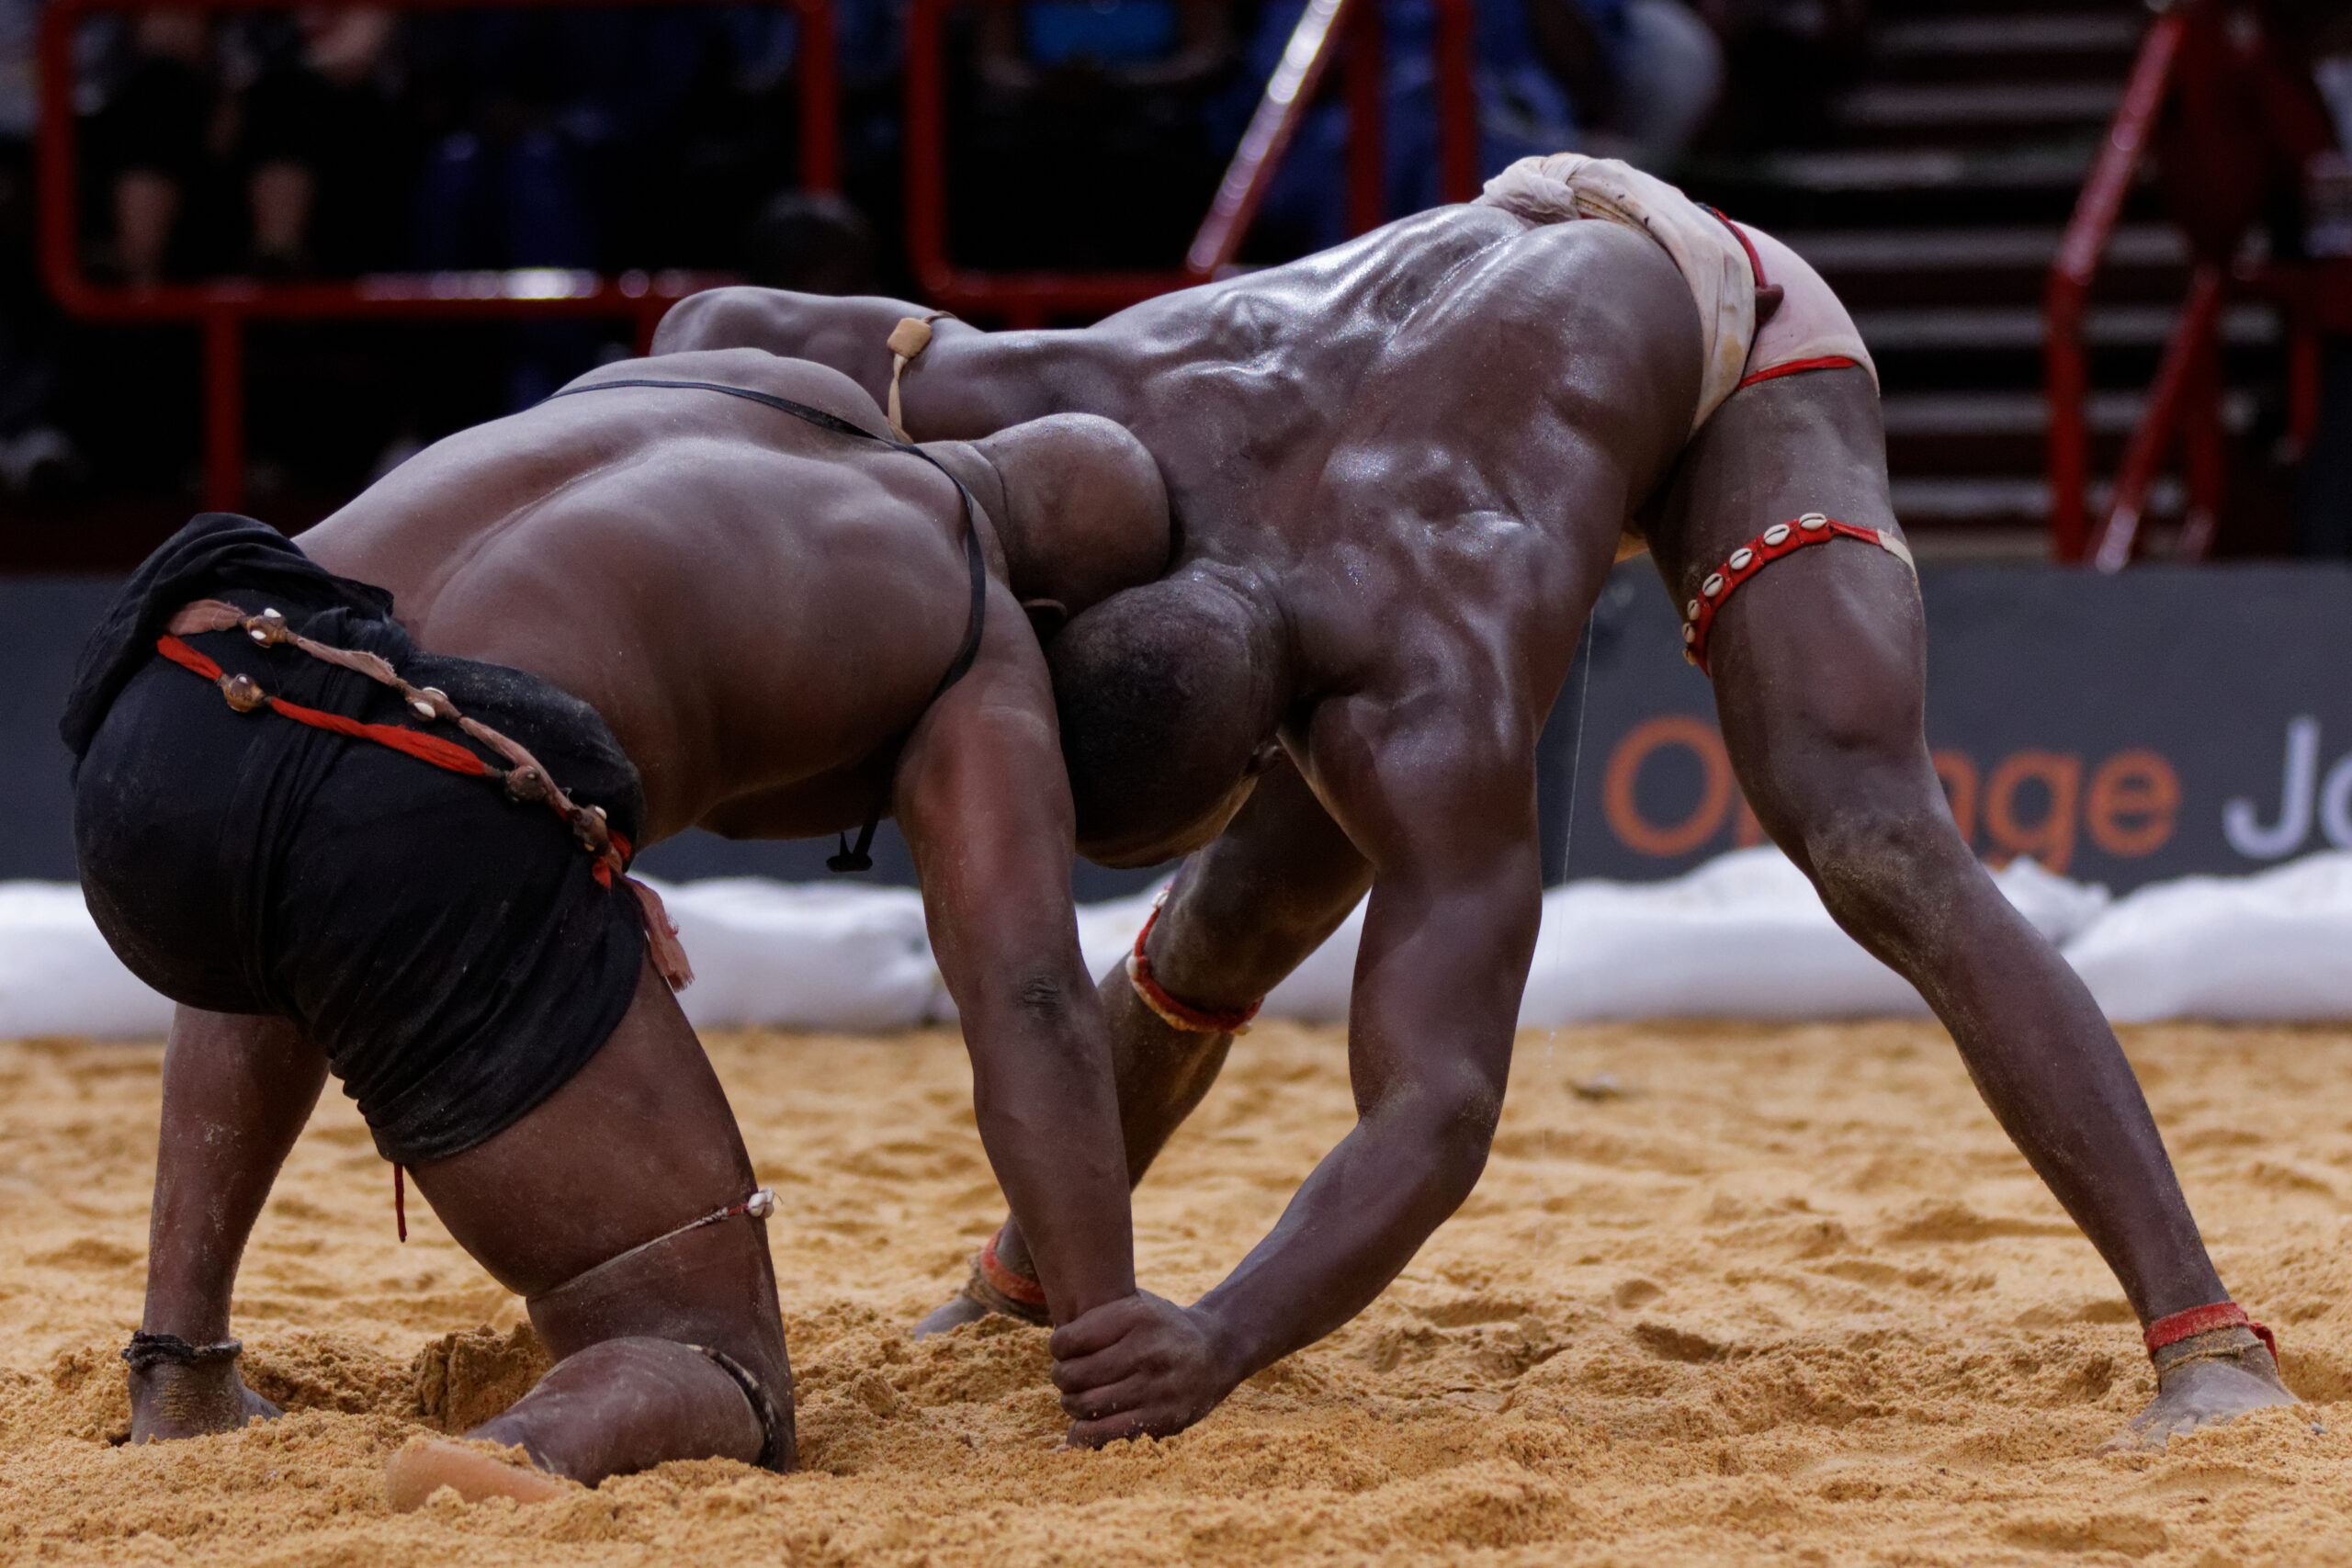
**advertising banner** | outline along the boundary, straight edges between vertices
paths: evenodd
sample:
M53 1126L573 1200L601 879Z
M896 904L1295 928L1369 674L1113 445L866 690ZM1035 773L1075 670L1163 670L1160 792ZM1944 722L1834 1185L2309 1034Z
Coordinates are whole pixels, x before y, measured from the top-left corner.
M2030 855L2055 873L2123 890L2190 873L2245 874L2318 848L2352 848L2352 569L2301 565L2143 567L2115 577L2036 567L1928 567L1921 581L1929 631L1927 739L1956 821L1973 848L1990 863ZM1594 616L1588 672L1572 672L1544 739L1543 777L1549 876L1654 880L1762 838L1733 776L1717 728L1710 683L1681 658L1678 622L1653 567L1638 559L1617 569Z

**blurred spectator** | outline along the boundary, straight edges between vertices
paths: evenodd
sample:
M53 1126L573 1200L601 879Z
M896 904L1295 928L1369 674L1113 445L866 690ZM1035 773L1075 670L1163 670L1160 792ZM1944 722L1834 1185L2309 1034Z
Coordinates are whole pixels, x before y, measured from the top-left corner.
M397 187L403 175L391 59L396 17L386 8L310 8L292 17L266 13L249 19L235 38L245 83L238 96L233 164L243 175L251 215L250 265L259 275L283 276L384 269L398 262L400 228L383 191Z
M56 381L57 318L40 285L36 243L32 148L39 115L37 44L40 7L38 0L0 0L0 486L16 494L50 491L70 480L81 465L74 446L49 416Z
M198 270L195 251L204 239L194 218L208 201L232 129L216 72L214 18L201 12L153 9L134 14L123 40L124 62L96 128L94 151L110 173L111 267L132 287L154 287L169 273Z
M1604 126L1593 133L1585 151L1623 158L1651 172L1668 175L1716 111L1725 82L1724 51L1711 26L1682 0L1625 0L1619 77Z
M412 242L414 264L431 269L545 267L595 269L606 265L631 203L628 177L693 85L710 39L715 13L707 6L467 11L419 19L415 62L420 85L418 111L433 129L417 188ZM509 353L503 402L508 410L529 405L616 351L604 323L532 322L504 329Z
M1210 142L1204 112L1211 92L1222 85L1233 57L1227 0L1003 0L982 6L977 30L977 92L955 174L956 259L991 266L1050 265L1084 268L1170 265L1178 262L1221 171L1221 152Z
M876 289L875 237L871 225L854 207L839 196L825 192L789 190L776 196L763 208L753 225L749 269L752 281L764 287L832 296L868 294Z
M1621 97L1627 40L1627 0L1479 0L1475 10L1474 73L1478 120L1478 173L1487 178L1520 157L1585 148L1592 127L1605 119ZM1386 0L1383 9L1385 98L1384 137L1387 216L1396 218L1440 201L1434 9L1428 0ZM1260 232L1250 252L1266 258L1325 248L1348 237L1347 112L1343 99L1343 62L1327 76L1321 100L1306 118L1261 209ZM1230 107L1237 138L1304 10L1303 0L1276 0L1261 11Z

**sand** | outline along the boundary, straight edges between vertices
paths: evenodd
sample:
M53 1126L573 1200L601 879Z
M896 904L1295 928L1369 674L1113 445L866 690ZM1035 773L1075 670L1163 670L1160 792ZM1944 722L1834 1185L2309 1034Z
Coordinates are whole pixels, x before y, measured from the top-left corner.
M249 1253L235 1319L254 1383L290 1410L285 1420L195 1442L130 1448L119 1348L138 1318L160 1052L49 1041L0 1046L0 1561L260 1564L1390 1562L2352 1562L2352 1318L2343 1302L2352 1173L2352 1032L2163 1028L2128 1036L2226 1278L2281 1334L2286 1376L2311 1404L2177 1440L2161 1455L2093 1456L2152 1390L2120 1292L1981 1109L1943 1036L1928 1025L1825 1027L1640 1026L1525 1034L1496 1155L1476 1194L1384 1298L1343 1333L1255 1379L1209 1421L1175 1439L1093 1454L1062 1451L1041 1331L994 1324L915 1346L901 1326L947 1295L999 1209L968 1112L967 1066L951 1035L846 1039L747 1033L711 1040L761 1172L786 1200L772 1232L797 1369L804 1472L780 1479L725 1461L676 1465L537 1506L441 1501L397 1518L381 1503L382 1462L408 1436L479 1421L526 1386L540 1362L518 1309L413 1201L411 1242L393 1240L390 1177L348 1104L333 1096L294 1154ZM1205 1288L1259 1236L1351 1114L1338 1034L1270 1025L1255 1032L1138 1199L1139 1260L1148 1285L1182 1300Z

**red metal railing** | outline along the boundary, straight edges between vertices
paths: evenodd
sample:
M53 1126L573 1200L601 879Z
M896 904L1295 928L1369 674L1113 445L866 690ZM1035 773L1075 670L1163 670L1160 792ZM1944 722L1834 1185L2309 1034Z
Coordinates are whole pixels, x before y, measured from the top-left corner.
M913 0L907 22L908 234L912 265L924 297L944 308L998 313L1016 326L1038 326L1057 313L1104 313L1214 276L1232 260L1327 68L1345 39L1351 46L1348 89L1351 117L1349 187L1351 223L1360 232L1382 221L1384 69L1377 0L1308 0L1182 270L1163 272L981 272L957 266L948 256L944 26L948 10L971 0ZM1477 190L1475 99L1471 78L1472 0L1439 0L1438 67L1442 195L1449 201L1468 200Z
M2102 572L2116 572L2130 564L2137 547L2149 490L2189 406L2219 402L2217 328L2223 290L2222 269L2208 263L2196 268L2186 307L2165 350L2143 417L2127 447L2106 518L2089 546L2090 563ZM2188 421L2188 457L2189 501L2178 553L2183 558L2202 558L2210 549L2220 504L2222 472L2220 422L2218 417Z
M2120 104L2072 215L2047 282L2045 351L2051 524L2056 558L2064 562L2081 562L2093 549L2087 517L2088 434L2085 413L2087 379L2082 329L2086 297L2169 89L2173 72L2193 0L2158 17L2143 43ZM2154 397L2132 450L2150 449L2138 488L2143 493L2155 464L2162 459L2186 376L2177 378L2173 407ZM2136 503L2123 547L2127 559L2138 521ZM2177 332L2166 367L2186 353Z
M243 502L244 460L243 335L249 320L302 320L623 318L633 320L642 347L663 312L681 297L727 278L675 272L605 275L565 269L381 275L345 281L268 284L235 277L139 289L95 285L83 276L80 262L74 45L77 25L91 14L135 9L248 10L287 8L282 0L50 0L41 31L40 251L46 284L63 310L85 319L130 322L195 322L202 331L206 427L205 505L232 511ZM838 188L838 144L831 0L768 0L793 7L801 20L798 82L803 184L812 189ZM396 0L403 10L627 4L632 0ZM380 4L383 0L303 0L335 6Z
M2221 338L2224 309L2233 297L2268 298L2278 306L2286 323L2289 430L2298 449L2307 448L2318 412L2320 337L2352 329L2352 262L2341 258L2260 260L2241 243L2259 217L2258 194L2283 177L2308 179L2336 137L2305 62L2260 27L2247 28L2214 0L2174 0L2145 38L2113 126L2082 194L2049 279L2047 353L2052 537L2059 558L2120 571L2143 546L2148 498L2161 468L2180 449L2186 503L2176 555L2196 560L2211 554L2228 491ZM2195 264L2188 295L2116 476L2110 503L2094 529L2087 513L2088 442L2083 409L2086 378L2081 336L2086 297L2150 135L2162 120L2161 181L2171 215L2189 240Z

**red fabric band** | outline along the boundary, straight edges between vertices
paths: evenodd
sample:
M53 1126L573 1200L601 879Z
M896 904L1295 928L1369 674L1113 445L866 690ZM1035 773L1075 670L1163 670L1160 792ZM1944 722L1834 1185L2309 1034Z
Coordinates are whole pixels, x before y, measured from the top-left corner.
M273 697L265 699L273 712L307 726L356 739L375 741L454 773L474 776L486 775L489 767L470 750L456 743L401 727L364 723L340 715L309 708ZM165 658L209 680L218 681L223 676L220 665L177 637L167 635L158 640L158 649Z
M1786 376L1809 371L1839 368L1860 368L1860 363L1846 355L1834 355L1787 362L1749 375L1736 384L1735 392L1760 383Z
M2244 1309L2232 1301L2193 1308L2161 1318L2147 1327L2143 1337L2151 1356L2166 1346L2220 1329L2244 1326L2255 1335L2277 1359L2276 1337L2267 1327L2252 1320Z
M1707 649L1713 619L1735 591L1766 565L1800 549L1844 537L1872 545L1911 564L1910 551L1888 533L1831 520L1822 513L1809 513L1792 522L1777 525L1731 554L1724 565L1702 581L1699 592L1684 607L1685 658L1708 674Z
M1701 208L1723 224L1742 247L1750 265L1753 280L1756 287L1761 288L1768 286L1758 253L1746 232L1735 222L1718 209L1704 203L1698 203Z
M1146 946L1165 898L1165 892L1155 904L1136 939L1126 966L1131 984L1146 1005L1165 1022L1182 1031L1207 1033L1242 1032L1262 1007L1263 998L1243 1009L1226 1011L1212 1011L1194 1008L1172 997L1152 977Z
M1040 1283L1008 1268L997 1257L997 1245L1002 1234L1001 1227L984 1245L978 1256L978 1265L981 1274L990 1287L1010 1299L1023 1305L1042 1309L1047 1305L1047 1298Z

